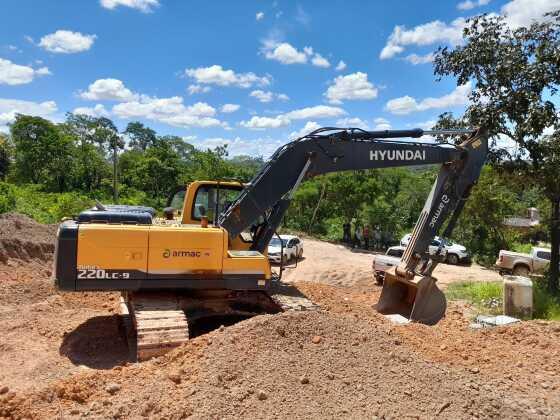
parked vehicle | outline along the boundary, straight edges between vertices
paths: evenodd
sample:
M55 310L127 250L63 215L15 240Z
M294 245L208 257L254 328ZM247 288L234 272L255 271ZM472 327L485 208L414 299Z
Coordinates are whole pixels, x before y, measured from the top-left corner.
M530 254L521 253L504 250L501 250L495 265L501 274L511 274L519 276L527 276L530 274L536 274L544 272L544 271L550 263L551 257L551 250L546 248L533 247Z
M280 235L280 239L277 237L273 237L270 242L268 248L268 257L271 262L278 263L282 262L284 264L288 263L288 261L295 259L301 259L303 255L303 242L299 237L292 235ZM282 249L283 247L283 254L281 257Z
M372 267L374 279L378 285L382 285L384 280L385 272L390 268L399 264L401 258L404 252L405 247L399 246L394 246L389 248L388 248L385 255L374 255L372 262Z
M456 265L462 263L470 263L471 259L471 256L464 246L452 242L443 238L436 236L429 246L429 251L431 255L434 255L440 247L447 253L447 256L445 262L449 264ZM401 246L407 247L411 234L406 234L401 240Z
M372 267L375 281L379 285L383 283L384 276L386 271L391 267L397 265L402 257L406 248L405 246L392 246L387 249L385 255L375 255L372 262ZM430 247L429 251L433 256L437 251L438 247ZM445 258L447 250L442 249L441 254Z

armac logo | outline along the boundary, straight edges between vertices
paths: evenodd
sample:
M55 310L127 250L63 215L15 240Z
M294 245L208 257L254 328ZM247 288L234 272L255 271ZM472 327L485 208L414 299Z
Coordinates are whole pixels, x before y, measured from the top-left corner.
M183 257L188 258L199 258L204 255L205 256L210 256L210 253L206 251L206 252L202 253L201 251L181 250L179 250L165 249L163 253L163 258Z

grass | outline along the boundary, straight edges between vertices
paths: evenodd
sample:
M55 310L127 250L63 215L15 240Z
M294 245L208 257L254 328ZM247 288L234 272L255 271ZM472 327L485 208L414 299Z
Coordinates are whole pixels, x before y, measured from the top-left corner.
M560 321L560 296L551 295L546 288L546 277L544 278L533 279L533 289L534 311L533 318L542 319Z
M450 284L445 292L448 300L462 300L467 301L475 306L479 311L492 314L499 314L502 310L502 282L469 282L465 281Z
M472 304L481 312L494 315L501 314L503 300L502 293L503 287L501 282L465 282L450 283L445 293L448 300L463 300ZM560 321L560 296L556 296L552 295L548 292L544 278L533 278L533 319L539 319Z

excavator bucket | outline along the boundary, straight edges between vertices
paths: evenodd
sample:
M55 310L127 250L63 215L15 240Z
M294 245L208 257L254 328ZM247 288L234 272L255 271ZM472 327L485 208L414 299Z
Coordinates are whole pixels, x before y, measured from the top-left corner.
M417 279L409 280L402 279L388 273L386 273L380 298L375 310L383 314L399 314L414 322L417 322L429 325L434 325L444 317L446 308L446 298L440 289L435 285L436 281L433 277L425 276Z

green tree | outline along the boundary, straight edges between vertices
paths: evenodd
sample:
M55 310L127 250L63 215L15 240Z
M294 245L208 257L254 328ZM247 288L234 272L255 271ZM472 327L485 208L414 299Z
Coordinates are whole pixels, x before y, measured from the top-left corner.
M137 122L129 122L123 134L125 135L130 139L129 143L130 147L139 149L145 151L149 146L154 145L157 139L156 132L150 128L145 126L141 122L135 121Z
M531 168L526 174L527 181L535 181L545 191L552 183L558 183L558 171L549 171L557 166L550 163L551 143L543 139L543 134L548 127L558 128L559 124L556 107L550 98L557 93L560 77L560 12L548 13L546 22L533 24L529 27L512 30L502 17L481 16L471 19L464 31L464 43L454 48L440 48L435 56L434 67L435 74L440 77L451 75L455 77L458 85L473 83L473 89L464 119L471 125L485 125L495 140L506 139L518 146L517 152L510 153L503 152L497 155L502 161L506 155L519 168ZM558 291L558 257L560 245L560 234L558 230L558 217L555 213L560 201L560 194L548 194L552 207L550 230L553 257L549 286L550 291Z
M18 114L15 121L11 127L11 134L15 147L15 166L18 178L24 182L30 182L43 185L50 189L54 189L62 192L66 190L70 183L73 166L73 145L72 138L62 133L57 126L49 121L39 117L35 117Z
M141 191L145 192L151 197L160 200L165 199L171 190L178 185L182 164L179 156L173 149L172 145L166 141L158 139L155 144L148 148L144 153L137 149L128 150L122 154L119 166L123 176L123 181L129 186Z
M5 134L0 133L0 181L5 180L11 165L12 153L12 149L9 140L8 136L4 135Z
M169 144L174 151L178 154L182 161L186 163L191 160L196 149L194 146L187 142L182 138L178 136L168 135L163 136L159 136L159 140L163 141Z

